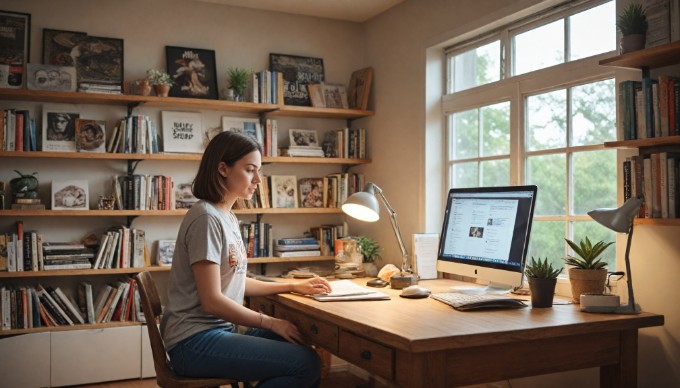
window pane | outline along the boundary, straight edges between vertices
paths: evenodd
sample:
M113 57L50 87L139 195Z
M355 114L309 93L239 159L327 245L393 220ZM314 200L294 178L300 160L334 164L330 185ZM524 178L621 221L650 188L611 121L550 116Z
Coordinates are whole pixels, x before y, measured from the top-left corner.
M599 151L580 152L572 154L573 172L572 176L573 182L573 205L572 214L579 215L585 215L589 211L596 208L616 208L617 177L616 150L601 150Z
M565 245L564 237L566 236L565 229L565 221L538 221L534 220L530 236L527 260L529 261L531 257L537 258L548 258L548 262L553 264L553 268L560 268L564 267Z
M597 82L583 85L572 88L571 98L572 120L572 145L583 145L600 144L606 141L612 141L616 140L616 105L614 79Z
M482 46L462 53L451 58L452 65L453 90L449 90L449 93L465 90L476 86L498 81L500 78L500 41L498 40Z
M575 60L614 50L616 49L615 5L614 1L609 2L574 15L570 17L570 60Z
M513 75L518 75L559 64L564 62L564 20L562 19L517 35L513 38L514 58L514 71Z
M562 89L547 93L527 97L526 101L527 141L527 150L532 151L566 147L566 90Z
M510 163L509 159L503 159L501 160L481 161L480 166L482 179L481 180L481 184L483 187L506 186L510 184Z
M578 243L587 236L593 245L599 241L612 242L616 241L616 237L614 232L602 226L594 221L576 221L572 223L573 235L572 241ZM616 243L606 249L600 257L603 261L607 262L607 269L610 271L616 271ZM570 254L573 255L573 253L569 247Z
M450 153L454 161L455 160L477 157L479 148L478 143L479 134L478 129L479 125L478 118L478 110L475 109L467 111L452 114L450 119L451 137L451 145L452 149Z
M479 187L478 178L478 166L477 162L470 162L468 163L464 163L456 164L452 166L452 187L460 188L461 187Z
M533 184L538 186L537 200L535 211L535 215L564 215L566 212L566 158L564 154L535 156L526 159L527 166L526 177L527 184Z
M481 152L482 156L501 155L506 155L510 153L510 106L509 101L497 104L488 106L481 108L481 112L482 148Z

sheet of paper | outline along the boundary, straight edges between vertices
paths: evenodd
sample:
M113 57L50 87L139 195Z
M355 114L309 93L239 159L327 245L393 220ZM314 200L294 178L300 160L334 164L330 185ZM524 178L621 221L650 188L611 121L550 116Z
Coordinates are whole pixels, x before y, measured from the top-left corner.
M328 294L323 294L313 295L313 298L318 301L337 301L360 300L388 300L391 298L387 294L362 287L349 280L330 281L332 292Z
M420 279L436 279L437 277L436 263L438 254L439 240L439 234L435 233L420 233L418 234L413 234L412 242L412 246L414 257L415 271L420 277Z

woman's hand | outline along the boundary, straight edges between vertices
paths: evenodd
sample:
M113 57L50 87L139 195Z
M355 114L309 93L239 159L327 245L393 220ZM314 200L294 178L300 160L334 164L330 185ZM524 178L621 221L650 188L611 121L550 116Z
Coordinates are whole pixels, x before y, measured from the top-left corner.
M271 322L271 326L270 330L279 335L288 341L292 343L300 344L304 344L305 342L297 327L292 323L288 321L271 317L269 317Z
M293 283L293 292L305 295L319 294L331 292L331 287L329 283L326 279L319 277L315 277L299 282Z

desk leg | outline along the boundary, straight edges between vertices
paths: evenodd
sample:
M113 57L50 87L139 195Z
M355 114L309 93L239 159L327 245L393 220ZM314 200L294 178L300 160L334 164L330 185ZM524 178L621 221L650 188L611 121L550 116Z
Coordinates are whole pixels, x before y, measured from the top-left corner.
M638 330L620 331L619 352L619 363L612 365L605 365L600 368L600 386L604 388L613 388L617 387L626 388L633 388L637 387L637 368L638 346Z

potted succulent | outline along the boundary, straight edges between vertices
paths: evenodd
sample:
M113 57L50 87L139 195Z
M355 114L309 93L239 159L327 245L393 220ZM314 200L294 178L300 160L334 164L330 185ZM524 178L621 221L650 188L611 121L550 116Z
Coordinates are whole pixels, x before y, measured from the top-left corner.
M153 69L149 69L147 72L147 78L149 82L154 88L156 95L162 97L167 97L169 92L170 88L174 83L172 79L168 73L162 70Z
M578 257L569 255L564 259L566 264L573 267L568 270L572 291L572 301L575 303L580 303L580 295L588 293L600 294L604 292L607 274L606 267L607 263L598 258L613 242L608 242L600 241L593 245L587 236L577 244L569 239L564 239Z
M247 69L236 67L230 67L227 71L227 75L229 86L234 92L234 99L237 101L242 101L245 97L246 90L249 82L252 75L252 71Z
M555 290L558 275L562 272L563 268L556 269L552 267L552 263L548 262L548 258L535 260L533 257L525 269L525 273L527 277L531 293L531 299L532 307L542 308L543 307L551 307L553 302L553 297Z
M364 236L359 236L357 239L358 248L363 257L363 266L366 276L377 276L378 270L375 261L381 259L380 252L381 248L378 243L374 240L368 237Z
M629 3L617 17L616 22L617 29L621 32L622 36L620 43L621 54L641 49L643 49L645 45L646 34L648 27L648 22L646 16L645 10L641 4L637 3Z

